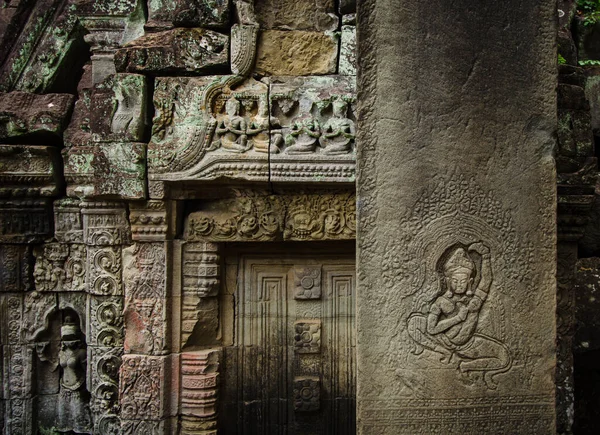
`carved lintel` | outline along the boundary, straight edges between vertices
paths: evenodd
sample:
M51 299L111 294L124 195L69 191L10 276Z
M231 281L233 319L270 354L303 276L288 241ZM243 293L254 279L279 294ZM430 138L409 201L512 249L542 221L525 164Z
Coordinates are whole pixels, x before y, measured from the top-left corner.
M223 351L219 348L200 351L182 353L181 358L182 387L181 392L181 434L210 433L205 431L216 431L218 402L219 367Z
M21 196L57 196L60 185L59 170L60 161L59 152L56 147L42 146L0 145L0 197Z
M355 171L355 133L354 118L355 86L353 77L332 76L291 79L287 78L272 79L269 90L266 84L241 76L210 76L201 78L167 77L157 80L154 94L155 116L153 120L152 138L148 148L149 181L209 180L223 178L263 181L287 181L320 182L324 181L353 183ZM242 30L253 31L253 25L236 25L232 31L233 39L243 34Z
M355 236L356 207L354 193L338 193L295 195L279 195L253 196L246 194L233 199L213 201L206 204L205 211L192 213L186 223L185 236L187 240L222 241L264 241L287 240L352 240Z
M141 204L136 204L132 203L130 206L130 217L132 237L133 241L140 241L149 242L166 240L171 237L171 228L170 230L171 217L168 209L169 204L163 201L155 200L151 200Z

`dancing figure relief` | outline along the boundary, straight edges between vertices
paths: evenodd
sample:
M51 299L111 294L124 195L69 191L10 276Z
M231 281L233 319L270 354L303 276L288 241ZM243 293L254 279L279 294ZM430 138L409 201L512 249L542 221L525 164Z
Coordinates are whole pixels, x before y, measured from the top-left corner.
M416 344L414 354L421 355L426 350L440 355L440 364L456 364L459 371L464 374L475 372L481 373L486 386L491 389L498 387L494 376L508 371L512 365L512 359L508 347L496 338L478 332L478 325L483 306L488 297L493 279L490 249L480 241L465 247L456 245L448 254L440 268L440 288L433 299L428 302L424 310L412 313L409 317L407 323L409 334ZM480 267L475 260L478 256L481 260Z

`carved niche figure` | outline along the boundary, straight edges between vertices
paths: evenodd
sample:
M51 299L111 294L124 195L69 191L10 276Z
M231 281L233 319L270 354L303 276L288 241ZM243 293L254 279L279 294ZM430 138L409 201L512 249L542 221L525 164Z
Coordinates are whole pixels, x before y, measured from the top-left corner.
M226 114L217 126L215 132L219 136L218 145L226 151L238 153L242 153L248 150L247 145L247 124L243 117L239 115L240 109L240 102L233 96L226 101Z
M324 124L320 141L324 153L332 155L348 153L352 151L352 147L355 137L355 129L354 122L346 117L348 105L342 98L333 101L333 116Z
M281 127L279 121L276 117L269 117L269 110L266 98L261 97L259 101L257 114L252 119L247 131L247 135L251 137L253 145L255 151L265 153L279 153L283 140L281 132ZM270 129L274 126L274 130Z
M509 370L512 364L512 360L508 348L500 341L492 337L476 332L481 311L490 290L493 279L491 265L491 257L489 248L479 241L466 247L457 246L450 250L441 265L440 289L434 299L428 303L427 315L421 312L412 313L408 319L408 333L418 346L414 353L418 355L426 349L442 355L441 362L449 364L458 359L458 369L461 373L476 372L483 373L484 382L488 388L493 389L497 387L494 376ZM476 254L482 259L479 269L474 260ZM473 290L476 277L478 281Z
M89 394L86 389L85 383L86 378L87 353L78 327L71 317L67 316L61 328L61 340L58 361L61 370L60 379L60 390L57 411L57 422L56 426L59 432L91 433L92 424L89 406Z

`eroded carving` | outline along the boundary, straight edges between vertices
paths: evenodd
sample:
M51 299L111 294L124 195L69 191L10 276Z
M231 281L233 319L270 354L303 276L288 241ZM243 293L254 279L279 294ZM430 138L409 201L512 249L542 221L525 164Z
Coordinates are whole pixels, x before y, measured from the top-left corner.
M425 303L421 312L412 312L407 321L408 332L417 345L414 354L421 355L425 349L442 355L441 362L449 364L458 362L457 369L462 373L481 372L486 386L491 389L496 389L497 385L496 376L509 370L513 362L508 347L499 340L477 331L479 316L490 291L493 280L490 249L482 242L475 242L467 247L457 246L451 247L443 257L439 266L440 280L440 288L435 299ZM475 260L480 261L480 267L476 265Z
M297 353L304 354L319 353L321 348L321 320L303 320L301 321L296 321L294 325L295 334L294 337L294 348Z
M125 321L127 325L125 341L126 352L150 354L161 354L166 348L166 317L168 310L166 288L166 277L165 273L166 263L165 247L161 244L139 243L125 250L125 260L126 268L124 272L125 290Z
M157 420L161 418L161 380L165 378L164 364L164 359L160 357L142 356L124 355L121 369L120 388L121 414L121 418L125 419L146 420Z

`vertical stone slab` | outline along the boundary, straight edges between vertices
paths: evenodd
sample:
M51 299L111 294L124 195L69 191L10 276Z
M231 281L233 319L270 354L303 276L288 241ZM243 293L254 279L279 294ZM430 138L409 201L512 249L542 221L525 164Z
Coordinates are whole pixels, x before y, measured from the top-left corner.
M552 155L556 125L556 67L554 3L549 2L427 2L367 0L359 3L358 22L359 95L358 158L358 206L357 397L357 421L360 434L500 433L555 433L554 397L556 282L556 210L554 161Z

